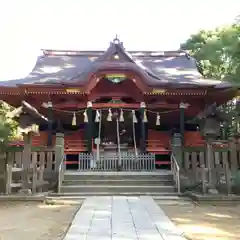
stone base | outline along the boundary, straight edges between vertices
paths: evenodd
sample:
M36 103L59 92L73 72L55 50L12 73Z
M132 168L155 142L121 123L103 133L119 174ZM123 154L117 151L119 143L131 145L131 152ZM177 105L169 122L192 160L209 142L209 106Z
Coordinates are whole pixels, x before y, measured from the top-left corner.
M27 195L28 196L32 195L32 193L31 189L21 189L17 192L22 195Z
M215 188L208 188L208 194L217 195L219 194L219 191Z
M23 202L29 201L44 202L46 200L47 194L43 194L29 195L13 194L11 195L0 195L0 202L3 201L15 201L19 202L20 201L25 201Z
M240 196L236 195L232 195L214 194L203 194L191 192L187 192L187 193L183 194L188 197L194 201L199 203L203 203L220 204L225 203L225 204L229 203L236 202L240 203Z

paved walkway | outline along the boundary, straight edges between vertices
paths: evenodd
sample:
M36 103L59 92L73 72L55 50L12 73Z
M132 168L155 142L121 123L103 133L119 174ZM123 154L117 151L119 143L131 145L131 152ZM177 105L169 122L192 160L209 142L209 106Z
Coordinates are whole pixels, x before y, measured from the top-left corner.
M76 215L64 239L65 240L134 240L185 240L185 238L181 236L181 233L158 206L151 197L146 196L138 197L128 197L114 196L112 197L90 197L85 200L82 206Z

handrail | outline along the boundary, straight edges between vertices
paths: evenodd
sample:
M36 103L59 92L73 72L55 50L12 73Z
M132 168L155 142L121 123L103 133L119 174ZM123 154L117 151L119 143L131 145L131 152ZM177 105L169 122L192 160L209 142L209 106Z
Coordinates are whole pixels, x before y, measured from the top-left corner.
M66 166L65 164L66 156L67 155L63 154L60 165L59 164L58 175L58 193L60 193L61 189L61 187L63 180L65 170Z
M172 152L171 157L171 170L173 174L174 181L176 185L178 193L180 194L181 190L180 189L180 168L178 163L174 154Z

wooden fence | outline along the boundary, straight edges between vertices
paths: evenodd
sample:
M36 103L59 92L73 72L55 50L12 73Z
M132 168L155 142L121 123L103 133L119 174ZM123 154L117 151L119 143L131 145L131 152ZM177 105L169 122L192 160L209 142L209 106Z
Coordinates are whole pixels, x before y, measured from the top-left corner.
M31 156L29 164L29 167L32 167L33 161L33 157L36 153L36 163L37 167L41 167L40 166L44 168L44 172L47 174L48 173L51 177L51 173L57 170L55 164L55 153L53 149L46 149L42 150L36 150L31 152ZM7 154L8 162L12 162L14 167L19 167L20 169L23 165L23 151L17 151L13 152L8 152Z
M226 185L226 190L229 192L233 185L236 185L237 177L240 172L240 144L233 144L232 142L228 148L220 148L212 147L212 152L207 156L206 148L188 148L184 150L184 155L182 165L182 174L185 174L192 182L197 183L201 183L208 182L209 174L209 167L211 170L211 177L215 185L220 186ZM207 160L209 156L211 159L210 166ZM240 186L240 178L239 180L239 188Z
M17 188L20 189L31 189L34 194L37 190L42 191L45 186L49 186L56 181L57 177L57 168L55 160L55 153L53 149L46 149L42 150L36 151L31 152L31 157L29 162L24 159L23 151L15 151L6 153L7 162L6 173L7 171L6 184L6 193L9 194Z
M120 156L116 153L110 154L106 156L100 156L99 160L95 154L81 153L79 155L78 171L116 171L120 170L125 171L154 171L155 169L155 155L151 153L139 153L137 156L133 153L129 153L125 152L127 153L121 153Z

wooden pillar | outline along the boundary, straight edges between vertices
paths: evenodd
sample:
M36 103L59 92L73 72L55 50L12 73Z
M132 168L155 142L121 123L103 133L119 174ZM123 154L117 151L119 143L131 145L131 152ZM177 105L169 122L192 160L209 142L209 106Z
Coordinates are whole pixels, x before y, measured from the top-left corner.
M183 166L184 159L184 155L182 143L182 136L178 133L174 133L174 135L172 137L172 146L171 144L173 154L175 155L176 159L177 160L179 165L181 168L185 166Z
M87 127L86 132L87 130L87 149L88 153L91 153L92 151L92 146L93 130L93 116L92 103L93 102L89 101L87 103L87 116L88 120Z
M52 106L52 102L48 102L48 121L49 119L48 124L48 137L47 146L50 147L52 146L52 135L53 119L53 113Z
M32 194L35 194L37 192L38 176L37 161L37 152L33 152L32 155Z
M64 133L57 132L56 134L56 138L55 153L55 170L58 171L60 165L63 157L64 155Z
M180 111L180 132L182 139L182 144L184 147L184 141L185 125L185 113L186 103L185 105L182 101L179 105Z
M238 156L237 149L237 144L234 140L234 139L235 138L231 139L231 141L229 145L230 145L230 153L231 165L231 169L232 171L236 171L238 167L238 158L237 160Z
M216 176L213 170L215 161L214 162L215 157L212 145L215 140L220 134L220 123L219 119L216 114L214 115L213 116L211 111L205 118L203 121L202 127L203 127L202 131L206 142L206 155L207 159L206 164L207 162L208 178L209 181L208 186L208 192L211 193L216 193L218 192L216 188Z
M140 107L140 124L141 140L141 144L140 144L142 152L146 152L146 134L145 123L144 118L146 107L146 106L145 102L141 102Z
M0 193L5 193L6 191L6 186L7 170L6 172L7 158L6 153L4 149L0 149Z
M206 152L207 160L208 178L208 189L209 193L218 193L217 189L216 188L216 177L214 173L214 153L212 143L214 142L214 138L213 138L210 136L206 138Z
M5 191L7 195L12 193L12 186L11 186L13 178L13 173L12 169L14 164L15 153L13 152L11 152L7 154L7 165L5 166L6 168L6 191Z
M23 171L22 180L22 187L23 189L27 189L29 188L28 179L28 174L30 166L31 158L31 138L32 134L30 133L26 133L28 134L24 134L23 139L24 137L24 146L22 158Z

